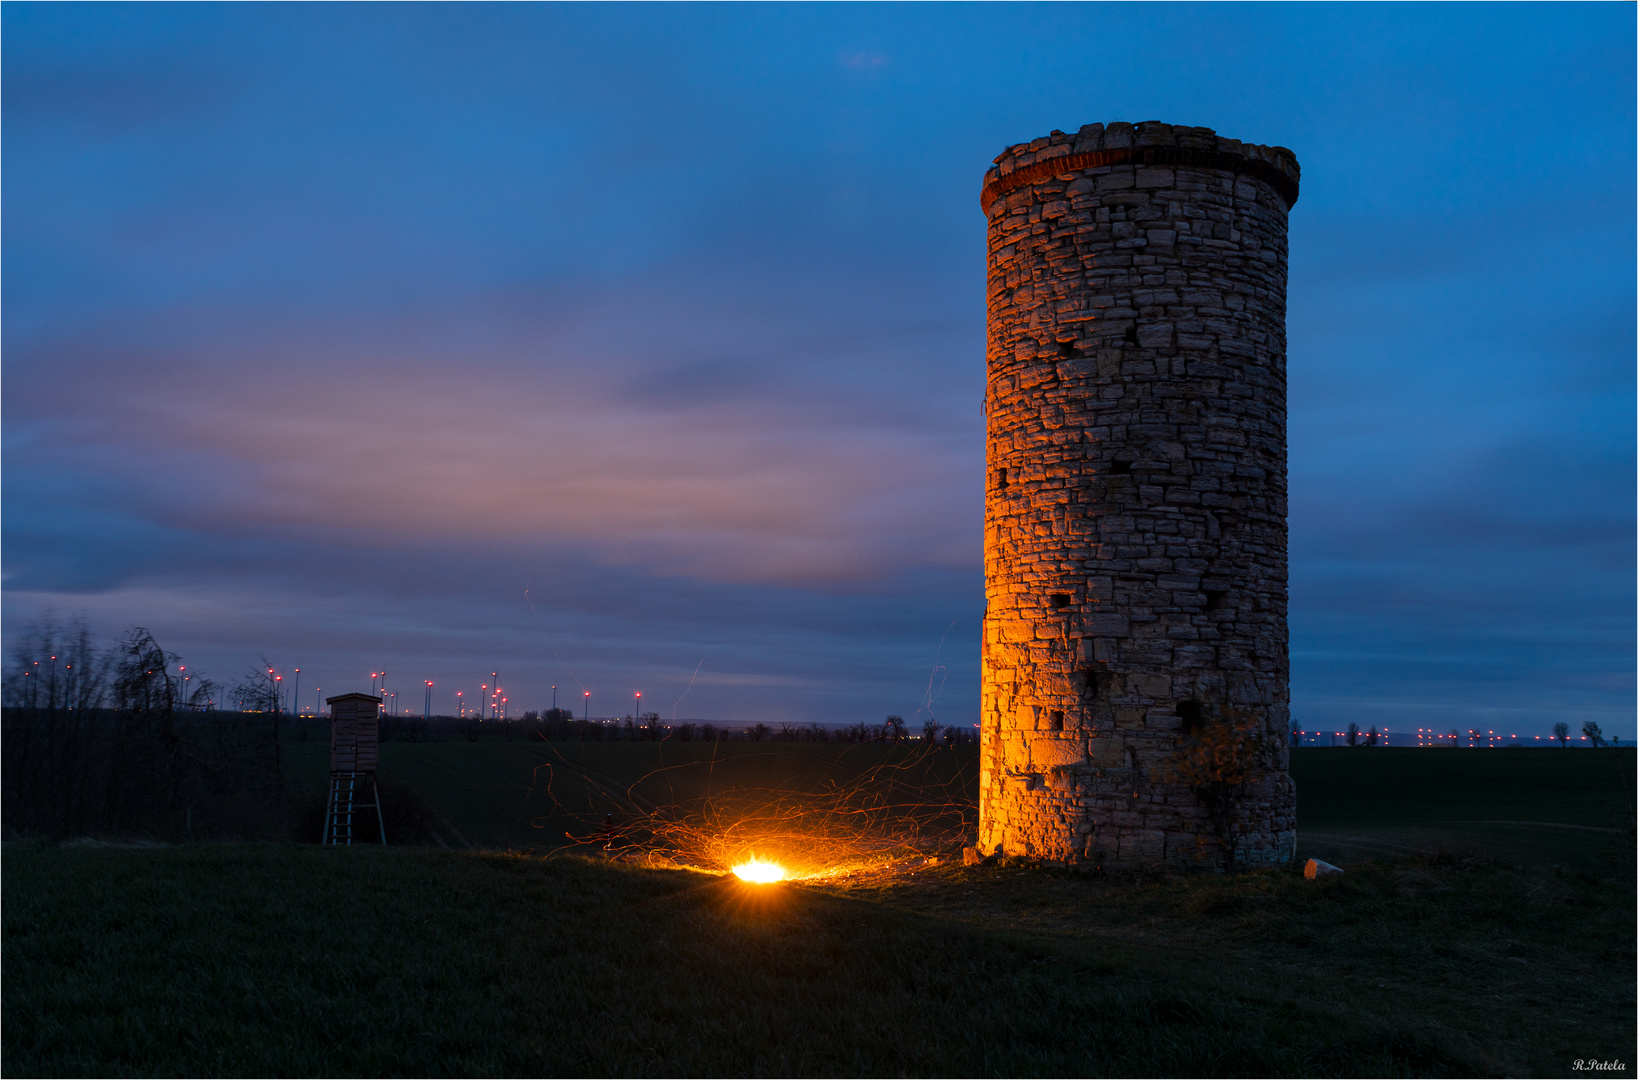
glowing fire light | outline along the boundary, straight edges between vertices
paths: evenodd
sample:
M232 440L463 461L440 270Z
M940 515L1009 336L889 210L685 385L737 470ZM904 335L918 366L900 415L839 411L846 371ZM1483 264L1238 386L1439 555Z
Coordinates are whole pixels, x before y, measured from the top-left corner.
M769 883L781 881L785 876L784 869L777 864L754 859L733 867L733 873L744 881L754 883Z

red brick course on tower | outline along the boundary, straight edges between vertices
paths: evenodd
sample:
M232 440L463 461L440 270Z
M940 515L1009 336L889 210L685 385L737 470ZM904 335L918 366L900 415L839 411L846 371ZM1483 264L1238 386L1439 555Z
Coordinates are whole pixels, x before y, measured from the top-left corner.
M1298 196L1299 169L1291 151L1219 138L1211 130L1148 122L1095 124L1010 147L986 176L981 199L988 218L988 424L980 821L980 849L1111 867L1284 862L1293 855L1295 793L1287 772L1288 690L1285 317L1288 212ZM1261 747L1243 784L1212 787L1201 750L1216 730Z

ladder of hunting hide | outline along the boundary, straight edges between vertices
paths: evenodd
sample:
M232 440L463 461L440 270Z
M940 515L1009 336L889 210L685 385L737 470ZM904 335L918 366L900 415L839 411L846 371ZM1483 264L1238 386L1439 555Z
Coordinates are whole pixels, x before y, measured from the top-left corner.
M345 772L332 772L331 787L322 844L348 846L354 842L356 817L360 811L373 807L376 813L381 844L386 844L384 822L380 804L378 787L373 773ZM362 801L363 788L367 783L369 791L369 801Z

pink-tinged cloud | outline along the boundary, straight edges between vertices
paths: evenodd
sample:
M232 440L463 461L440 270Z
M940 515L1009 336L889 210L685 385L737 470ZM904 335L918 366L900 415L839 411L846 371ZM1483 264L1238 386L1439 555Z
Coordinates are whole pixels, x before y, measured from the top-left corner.
M929 399L940 408L952 388L922 394L904 375L883 376L881 365L914 366L914 356L893 357L891 343L863 341L852 371L828 364L842 344L809 349L809 366L791 365L759 379L752 360L737 360L725 374L712 360L667 363L667 347L614 349L586 339L619 338L619 317L604 311L599 320L522 351L515 345L431 356L409 343L319 358L278 342L181 356L80 362L73 378L94 391L53 397L51 419L34 429L37 453L67 453L95 475L121 475L125 492L166 527L207 534L304 536L352 545L477 547L530 545L579 548L600 561L719 582L828 585L881 578L917 568L970 568L977 565L981 448L976 410L962 430L925 415ZM676 323L677 333L701 336L700 316L732 320L733 310L693 310L694 326Z

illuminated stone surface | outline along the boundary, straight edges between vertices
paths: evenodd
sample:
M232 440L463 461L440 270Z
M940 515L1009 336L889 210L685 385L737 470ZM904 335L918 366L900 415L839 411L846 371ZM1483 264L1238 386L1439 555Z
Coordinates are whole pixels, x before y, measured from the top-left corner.
M1289 151L1218 138L1208 129L1117 122L1008 148L987 175L982 197L989 221L986 554L987 608L983 647L980 848L1108 866L1222 865L1224 836L1177 765L1190 731L1235 715L1269 739L1272 765L1236 808L1237 862L1288 862L1294 847L1294 790L1287 771L1288 689L1285 320L1288 212L1297 195L1298 165Z

